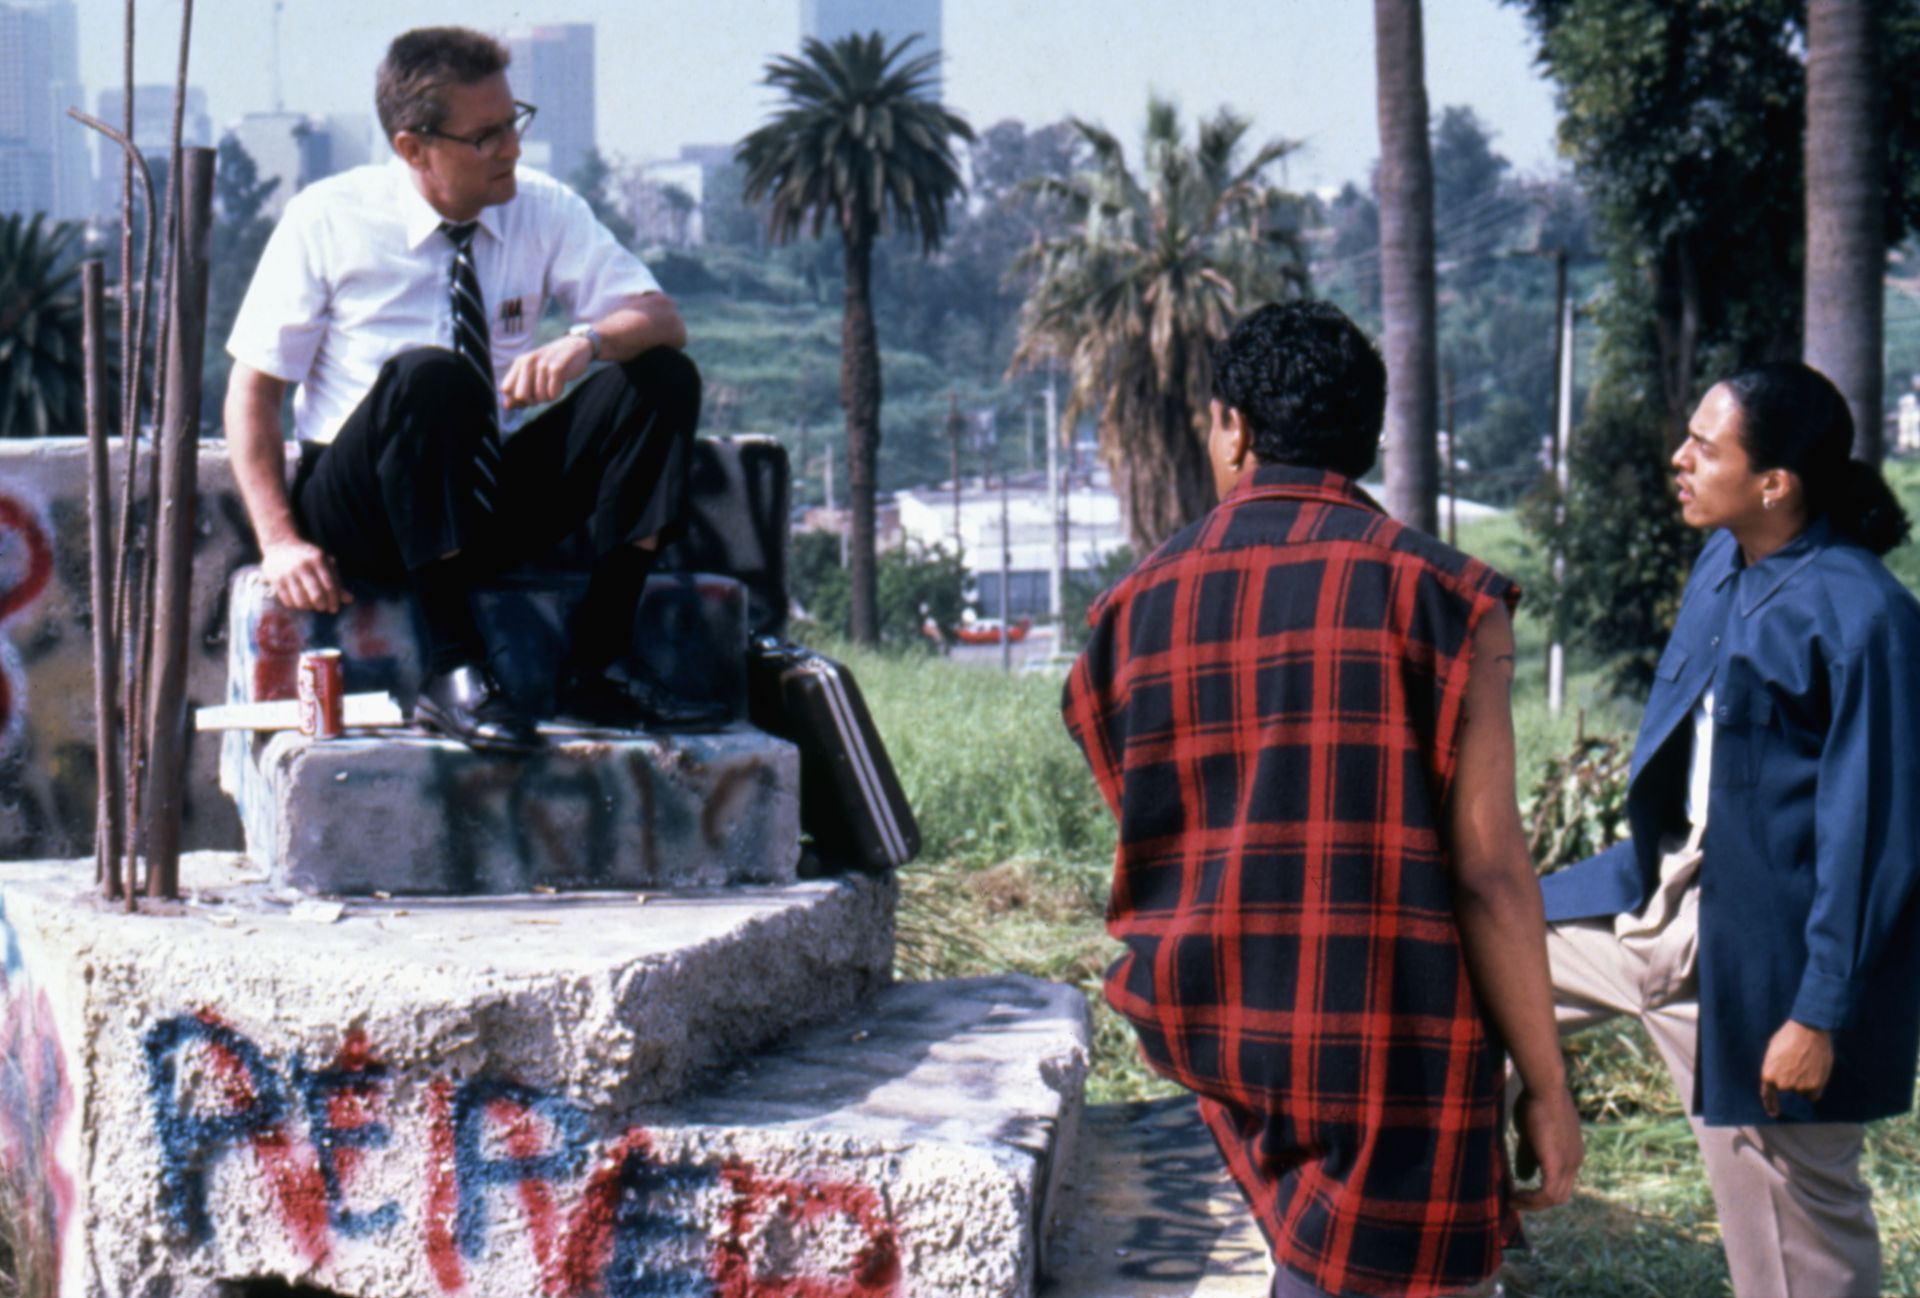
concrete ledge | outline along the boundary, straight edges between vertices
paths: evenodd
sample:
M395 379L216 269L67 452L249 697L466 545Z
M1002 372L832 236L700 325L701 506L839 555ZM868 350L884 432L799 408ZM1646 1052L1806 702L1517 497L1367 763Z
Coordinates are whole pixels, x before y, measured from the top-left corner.
M863 877L774 888L567 899L479 900L340 906L281 895L226 857L188 856L183 876L193 898L170 915L127 915L92 899L89 862L0 866L0 951L5 1017L0 1063L24 1083L0 1090L0 1125L33 1156L61 1245L61 1294L221 1295L223 1283L278 1275L353 1296L635 1293L601 1281L647 1239L653 1195L670 1202L679 1163L658 1158L632 1114L677 1095L703 1069L853 1006L885 981L891 957L892 883ZM775 1172L709 1167L696 1176L714 1213L741 1197L779 1218L790 1187ZM683 1243L678 1226L645 1255L666 1265Z
M792 882L799 859L799 763L793 746L742 724L729 730L706 735L549 734L550 749L529 759L480 755L455 742L394 733L316 741L288 731L270 738L241 784L240 804L249 854L280 884L329 895L524 893L534 888L617 889Z
M868 1187L874 1218L850 1206L870 1201L854 1193L825 1215L836 1230L812 1229L779 1213L749 1219L756 1236L741 1247L769 1255L792 1249L797 1272L821 1277L859 1275L880 1239L898 1260L898 1289L875 1286L870 1292L965 1298L1027 1298L1047 1269L1046 1242L1053 1229L1062 1173L1072 1160L1088 1061L1090 1025L1084 997L1072 988L1019 975L890 986L853 1015L805 1032L773 1054L750 1060L689 1099L646 1117L657 1157L692 1167L752 1167L760 1182Z

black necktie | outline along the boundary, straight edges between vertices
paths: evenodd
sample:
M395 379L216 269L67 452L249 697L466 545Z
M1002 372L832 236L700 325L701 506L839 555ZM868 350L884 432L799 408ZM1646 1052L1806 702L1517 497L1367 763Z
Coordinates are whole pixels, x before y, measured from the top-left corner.
M491 397L495 390L487 315L472 256L472 242L478 222L456 224L443 222L441 226L454 248L449 277L454 351L474 367L490 396L487 422L475 446L475 499L485 512L491 515L501 456L497 402Z

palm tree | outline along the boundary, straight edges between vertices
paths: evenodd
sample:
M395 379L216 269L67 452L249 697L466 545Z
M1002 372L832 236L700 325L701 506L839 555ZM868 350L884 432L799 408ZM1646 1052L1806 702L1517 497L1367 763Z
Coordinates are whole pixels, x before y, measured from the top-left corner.
M1269 140L1242 164L1237 160L1251 123L1224 109L1200 126L1190 146L1175 107L1157 98L1149 100L1142 177L1130 171L1121 145L1106 131L1077 120L1072 123L1091 150L1096 170L1072 180L1039 182L1041 191L1066 201L1077 219L1072 234L1036 244L1015 267L1038 272L1022 311L1014 366L1031 367L1052 356L1066 359L1072 381L1062 425L1071 429L1081 414L1097 411L1101 451L1113 471L1135 554L1143 554L1212 507L1214 493L1203 447L1211 385L1211 344L1226 333L1237 316L1264 302L1303 293L1308 279L1297 230L1298 200L1264 180L1266 170L1297 147L1293 141Z
M975 138L967 122L930 97L938 54L905 57L913 36L888 49L879 32L843 37L830 45L808 38L799 58L780 56L767 65L764 84L783 92L787 101L767 123L747 136L738 147L747 202L770 199L770 231L777 242L791 241L805 225L817 239L830 219L840 233L846 262L840 400L846 412L849 493L852 515L849 555L852 635L859 644L879 643L875 554L875 497L882 383L869 277L874 240L893 225L920 237L923 253L935 250L947 229L946 206L963 188L952 140Z
M1806 243L1803 354L1805 362L1827 374L1847 399L1855 420L1855 457L1875 463L1881 458L1886 192L1886 142L1880 127L1883 72L1873 0L1811 0L1808 9L1805 163Z
M82 228L75 223L58 223L43 229L44 215L15 214L0 218L0 436L45 436L56 433L78 433L83 429L84 408L81 311L78 260L71 255Z
M1374 0L1376 81L1381 157L1377 177L1384 328L1383 349L1389 384L1385 429L1386 505L1397 520L1431 534L1437 530L1437 347L1433 217L1433 187L1420 0Z

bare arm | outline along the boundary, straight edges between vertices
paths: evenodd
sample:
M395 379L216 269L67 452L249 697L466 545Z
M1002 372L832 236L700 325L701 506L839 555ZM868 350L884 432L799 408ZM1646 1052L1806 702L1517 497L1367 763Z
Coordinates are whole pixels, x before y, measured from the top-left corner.
M1554 1015L1540 888L1527 851L1515 799L1515 756L1510 707L1514 649L1511 622L1502 608L1485 617L1476 635L1450 813L1455 909L1469 971L1478 999L1506 1044L1524 1088L1514 1112L1521 1136L1545 1172L1540 1190L1516 1197L1522 1209L1548 1207L1568 1199L1583 1153L1578 1121L1567 1086Z
M687 338L685 326L673 300L663 293L648 293L592 322L601 339L600 359L621 363L657 346L684 348ZM568 383L584 374L593 358L591 344L586 338L569 335L518 357L500 387L509 409L558 399Z
M280 603L292 609L335 612L351 598L341 585L332 558L299 535L285 481L284 435L279 414L288 384L236 360L229 381L224 417L233 472L262 553L262 569Z

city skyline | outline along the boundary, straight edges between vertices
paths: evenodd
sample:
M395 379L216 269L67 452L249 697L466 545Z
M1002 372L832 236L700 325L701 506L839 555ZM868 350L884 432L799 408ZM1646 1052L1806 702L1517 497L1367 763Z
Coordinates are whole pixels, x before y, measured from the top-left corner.
M1074 114L1105 125L1130 145L1138 135L1149 90L1172 97L1191 117L1227 105L1253 118L1255 135L1299 138L1306 146L1287 163L1287 182L1306 189L1365 182L1378 150L1374 114L1370 7L1305 0L1202 0L1183 8L1059 0L1040 10L1019 0L971 0L944 13L945 99L981 129L1011 117L1035 127ZM609 157L633 163L676 157L684 145L731 143L761 123L773 101L758 81L768 56L798 49L802 0L710 0L700 24L666 22L664 7L577 0L565 8L542 6L539 25L590 23L596 28L598 145ZM1553 93L1531 67L1532 50L1521 17L1495 0L1427 0L1428 89L1434 112L1449 104L1469 104L1495 132L1495 144L1524 174L1552 170ZM393 30L381 24L391 10L356 0L324 5L288 0L280 36L287 111L319 116L370 112L373 70ZM253 0L198 0L190 82L204 89L217 131L273 104L273 8ZM119 0L75 0L80 23L80 76L90 98L119 79ZM505 36L534 24L523 0L417 0L407 10L408 23L464 22ZM141 4L137 74L142 82L169 80L177 50L179 0Z

